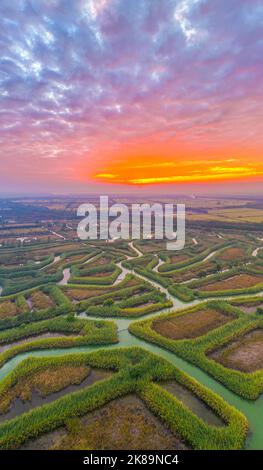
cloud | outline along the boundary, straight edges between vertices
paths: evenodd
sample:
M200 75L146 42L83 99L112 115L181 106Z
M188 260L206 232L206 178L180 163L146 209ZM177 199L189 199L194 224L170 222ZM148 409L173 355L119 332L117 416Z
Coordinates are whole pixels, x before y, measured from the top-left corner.
M26 179L29 166L32 178L45 168L46 158L50 158L62 177L69 178L68 168L75 168L87 165L87 179L90 174L110 174L106 167L111 158L124 158L127 150L140 147L141 140L162 146L163 152L155 166L165 166L167 159L165 153L168 146L176 151L185 145L188 153L210 149L219 155L226 142L234 149L246 149L247 153L262 150L262 58L263 52L262 31L263 9L258 0L229 0L132 0L16 0L0 0L0 101L1 158L8 158ZM232 158L225 153L223 158Z

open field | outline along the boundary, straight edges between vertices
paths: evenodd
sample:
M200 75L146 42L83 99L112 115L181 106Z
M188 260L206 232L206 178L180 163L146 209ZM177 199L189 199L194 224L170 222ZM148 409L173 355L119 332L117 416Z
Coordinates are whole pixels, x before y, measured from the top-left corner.
M210 353L209 357L225 366L226 367L248 373L263 369L263 329L256 329L238 337L221 348Z
M143 402L137 396L129 395L125 397L115 400L96 411L91 412L81 419L77 419L69 423L67 428L53 442L51 446L52 450L79 450L88 448L102 450L123 450L127 449L136 450L160 450L171 449L186 450L187 446L177 437L170 432L147 408Z
M201 286L199 289L201 292L203 291L207 292L212 291L219 291L241 289L255 286L258 284L263 283L263 276L259 276L247 274L241 274L228 278L230 279L221 280L217 282L212 282Z
M229 261L238 260L246 255L246 253L245 249L240 248L236 248L232 247L234 248L229 248L223 251L217 258L218 260L223 261Z
M238 209L222 209L208 210L208 214L197 214L199 215L193 214L189 215L189 220L214 221L222 221L238 223L263 223L263 209L246 209L243 207Z
M157 333L174 340L195 338L203 335L210 331L231 321L231 317L213 309L203 309L190 313L176 316L161 320L157 320L153 322L153 328Z
M29 303L30 301L30 306L34 309L39 309L37 310L48 308L53 306L54 305L52 299L48 296L42 292L35 290L37 291L33 291L28 299Z
M7 300L8 301L4 301L0 302L0 318L3 318L15 316L18 312L15 302Z

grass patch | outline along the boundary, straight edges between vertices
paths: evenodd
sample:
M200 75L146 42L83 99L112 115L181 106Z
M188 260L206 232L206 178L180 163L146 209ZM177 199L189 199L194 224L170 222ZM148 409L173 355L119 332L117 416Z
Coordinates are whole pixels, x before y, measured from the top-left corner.
M229 405L220 397L185 374L165 360L140 348L123 349L103 351L103 350L88 354L78 354L53 358L30 358L24 361L1 382L0 393L16 382L24 375L29 375L33 367L41 369L45 364L62 365L71 363L117 371L110 378L96 383L89 387L80 391L66 395L49 404L43 405L0 425L0 449L17 448L30 439L35 439L46 433L51 432L62 427L74 425L73 419L87 415L115 400L135 393L144 403L149 410L160 420L173 435L190 447L196 449L238 449L243 447L247 432L247 420L239 411ZM186 387L216 413L224 421L225 425L217 427L208 424L158 383L169 380L173 380ZM79 436L77 424L75 434Z
M212 301L202 304L203 308L214 308L219 309L227 314L236 316L235 320L224 325L209 332L205 335L197 338L184 340L176 340L162 336L153 329L153 323L156 319L148 319L136 322L129 326L129 331L133 334L145 340L153 342L170 350L190 362L204 370L220 382L233 391L246 399L255 400L263 392L263 370L259 370L249 373L242 372L228 368L210 358L209 353L234 340L239 336L263 325L263 320L260 316L252 315L246 315L240 310L223 301ZM200 310L200 304L198 306L185 310L184 314ZM167 319L170 315L160 315L158 319Z

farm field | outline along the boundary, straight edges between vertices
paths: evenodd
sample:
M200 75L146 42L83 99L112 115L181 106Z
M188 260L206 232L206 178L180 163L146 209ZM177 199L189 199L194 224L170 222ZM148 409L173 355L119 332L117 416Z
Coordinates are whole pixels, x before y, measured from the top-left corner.
M224 365L226 367L249 373L263 368L263 329L255 329L241 336L227 344L217 351L210 353L210 357Z
M223 251L217 258L218 260L223 261L232 261L243 257L247 254L246 253L245 249L232 247L234 248L229 248Z
M130 395L116 400L104 406L98 410L91 412L82 418L76 419L73 422L69 423L67 428L48 436L42 437L36 442L23 447L25 449L37 449L35 448L58 450L80 450L90 448L101 450L124 450L128 448L132 450L141 450L143 441L143 448L147 450L164 450L175 449L186 450L187 446L177 437L166 428L146 407L142 400L135 396Z
M201 286L199 291L214 291L221 290L219 291L241 289L248 287L252 287L258 284L263 283L263 276L259 276L246 274L241 274L228 278L230 279L222 280L215 282L209 283Z
M198 310L191 313L176 316L161 320L157 320L153 322L153 328L157 333L174 340L195 338L203 335L213 329L221 326L230 321L234 318L221 312L208 308L206 309Z
M237 223L248 223L246 222L255 223L263 223L263 209L245 209L243 206L242 208L236 209L227 208L222 209L208 210L208 214L202 214L198 215L192 214L189 217L190 220L204 220L223 221L221 220Z
M252 231L237 229L235 225L218 229L214 227L190 226L187 234L185 248L178 252L167 251L165 242L152 239L82 242L75 236L76 222L73 217L76 202L37 200L36 207L44 207L51 211L62 211L66 221L41 222L42 232L49 231L51 237L45 240L40 235L28 242L15 239L23 237L24 226L19 232L19 217L16 221L14 231L9 226L0 250L0 448L65 450L94 449L154 449L163 450L263 448L261 425L262 412L255 418L255 408L262 400L262 359L263 337L262 333L263 231L260 224ZM224 212L226 208L218 209L218 202L206 201L204 210Z

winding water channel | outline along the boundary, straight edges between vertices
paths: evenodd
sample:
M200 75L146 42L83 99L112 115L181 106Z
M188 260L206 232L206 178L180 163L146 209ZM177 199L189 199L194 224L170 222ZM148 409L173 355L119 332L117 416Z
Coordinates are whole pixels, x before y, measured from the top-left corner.
M229 390L206 373L200 369L187 362L175 354L156 345L147 342L131 335L128 330L129 324L135 320L133 319L111 317L106 319L116 322L118 329L119 343L105 346L92 346L78 347L66 349L51 349L44 351L32 351L15 356L2 367L0 371L0 381L23 360L30 356L58 356L64 354L95 351L101 349L112 349L135 346L143 348L162 357L194 378L207 387L220 395L230 404L234 406L246 415L250 426L250 431L247 440L246 449L263 449L263 435L262 431L263 421L263 394L255 401L251 402L243 399ZM173 304L171 308L163 310L162 313L182 309L200 302L199 300L186 304L168 293L167 289L161 286L157 283L143 276L135 274L140 278L148 282L166 294ZM122 267L122 263L117 264L122 270L122 274L117 281L119 282L128 274L134 271ZM138 257L143 255L131 242L130 245L137 254ZM156 312L143 317L143 319L155 316L160 314L160 312ZM102 319L100 317L92 317L90 316L86 318ZM81 314L81 317L85 318L86 314ZM134 257L127 257L128 260Z

